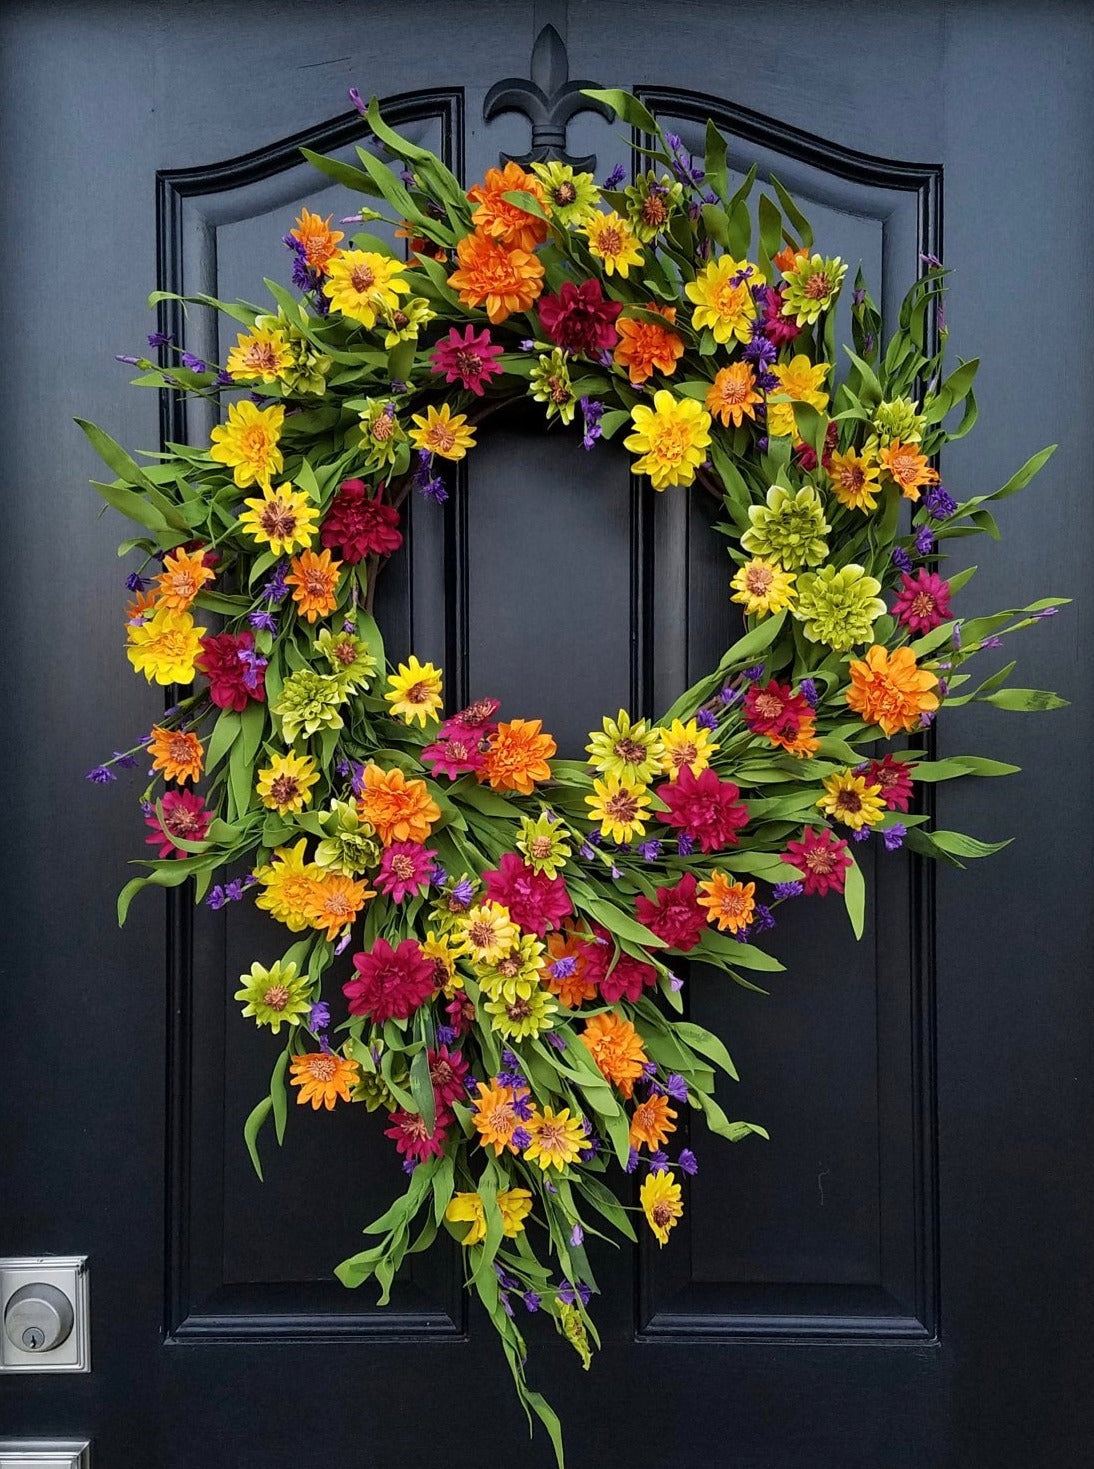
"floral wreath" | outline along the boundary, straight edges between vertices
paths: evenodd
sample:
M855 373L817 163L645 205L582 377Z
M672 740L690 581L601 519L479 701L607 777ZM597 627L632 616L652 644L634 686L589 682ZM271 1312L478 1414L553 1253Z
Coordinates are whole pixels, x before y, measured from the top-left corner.
M136 383L229 405L207 448L170 443L141 467L98 427L80 423L116 478L96 488L139 528L125 627L131 665L175 698L150 734L88 775L98 783L152 760L141 803L152 853L119 897L120 920L138 889L187 883L211 909L248 899L297 936L281 958L242 975L234 998L282 1049L244 1135L260 1177L257 1136L270 1117L281 1141L289 1086L313 1109L355 1102L383 1111L408 1187L336 1273L349 1286L374 1277L386 1302L397 1269L445 1228L463 1244L467 1280L497 1329L522 1402L545 1423L562 1462L558 1418L525 1380L524 1316L549 1315L588 1367L596 1338L588 1234L634 1236L634 1209L604 1182L610 1170L640 1176L637 1211L662 1246L680 1217L696 1153L673 1145L686 1108L731 1142L764 1129L728 1118L715 1098L715 1071L736 1075L721 1039L683 1017L681 965L689 958L753 989L747 974L782 968L758 943L784 903L840 893L859 937L866 896L855 850L867 840L960 864L1001 846L928 826L915 785L1015 769L979 756L932 758L925 732L942 704L1047 710L1063 700L1006 683L1013 664L971 687L965 662L1061 606L1060 599L965 620L951 606L975 570L942 577L940 542L997 529L988 506L1025 486L1052 452L1039 452L1000 490L955 500L931 462L974 424L973 360L943 376L942 264L927 256L882 352L882 321L858 271L846 375L836 382L835 311L847 265L814 250L811 227L777 180L750 213L756 168L731 192L724 139L710 123L702 166L629 94L590 91L646 137L648 171L603 182L558 161L492 169L471 190L352 95L396 168L359 148L360 167L306 153L325 174L384 203L401 248L361 228L386 216L366 207L338 228L305 209L288 236L295 294L270 281L271 309L196 296L243 328L221 369L154 332ZM446 500L446 469L474 450L478 422L496 407L528 395L552 424L582 423L584 451L618 434L655 490L709 492L721 512L742 636L657 722L620 710L590 734L585 763L562 759L534 711L503 714L489 692L446 714L441 670L412 656L392 667L372 608L377 577L401 544L400 509L409 493Z

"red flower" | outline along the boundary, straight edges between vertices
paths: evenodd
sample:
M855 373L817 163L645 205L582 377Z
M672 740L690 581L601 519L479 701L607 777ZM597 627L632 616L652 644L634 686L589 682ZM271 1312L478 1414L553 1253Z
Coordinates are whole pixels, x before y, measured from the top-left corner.
M443 1152L447 1129L454 1116L448 1108L442 1106L437 1108L434 1127L432 1132L427 1128L424 1118L418 1114L399 1110L389 1114L393 1126L385 1130L385 1136L395 1139L397 1152L419 1163L432 1156L440 1156Z
M826 895L829 891L844 892L846 869L853 865L846 841L836 837L829 828L804 827L801 841L789 841L782 860L799 870L803 877L804 893Z
M468 739L463 736L454 735L439 740L422 749L421 758L435 776L439 774L453 780L464 773L477 773L483 767L484 757L478 738Z
M797 732L800 721L811 716L811 706L801 693L795 694L790 686L771 680L764 687L757 683L751 684L746 694L743 707L745 723L753 734L770 735L774 734L793 737Z
M693 873L687 873L675 887L658 887L655 901L643 895L637 896L636 915L639 922L664 941L668 947L679 952L688 952L697 945L706 927L706 914L697 901L697 882Z
M195 661L195 666L209 678L211 699L219 708L243 711L250 700L261 701L265 698L265 661L254 656L254 637L250 631L235 634L227 633L205 635L201 640L201 652Z
M165 793L160 804L163 814L162 824L153 806L144 817L153 834L146 839L146 843L158 847L157 855L160 859L188 857L194 855L175 845L174 837L190 841L199 841L205 839L213 814L198 796L190 792L173 790Z
M800 329L791 317L782 316L783 302L783 294L778 288L766 287L765 292L764 310L761 326L763 334L776 345L780 346L794 339L799 333Z
M881 760L872 760L863 771L867 783L880 786L880 793L888 810L908 811L913 790L913 784L910 772L918 762L897 760L887 753Z
M445 1012L448 1017L448 1024L461 1036L475 1021L475 1006L467 994L461 991L445 1006Z
M540 298L538 311L545 334L552 342L568 351L591 354L612 349L619 340L614 324L622 309L622 303L604 299L599 280L591 278L577 285L570 281L564 282L557 296L545 295Z
M370 498L367 485L359 479L349 479L341 483L321 527L320 539L324 548L339 553L346 564L356 564L370 554L388 555L402 545L398 511L381 501L382 486Z
M667 824L679 828L707 853L738 844L737 830L748 822L747 807L739 802L739 788L732 782L720 779L712 768L708 767L695 777L689 765L683 765L676 781L657 786L656 794L669 809L661 819Z
M348 1008L351 1014L368 1016L377 1024L391 1018L405 1019L429 999L435 989L435 965L424 956L418 943L410 939L402 940L396 949L385 939L379 938L370 952L360 952L352 956L358 976L342 986L349 1001Z
M643 987L653 987L657 980L657 970L651 965L643 962L622 951L612 971L604 975L599 982L599 993L605 1003L614 1004L624 997L634 1004L641 996Z
M504 348L493 343L488 328L476 334L473 326L468 324L462 337L457 327L451 328L447 337L437 343L432 352L432 372L444 375L448 384L458 381L475 395L481 396L491 377L500 374L503 370L494 359L501 356Z
M447 1045L442 1045L438 1050L428 1049L429 1070L438 1106L447 1105L465 1096L466 1092L465 1078L469 1069L468 1064L459 1051L449 1051Z
M563 879L536 872L513 853L507 853L501 859L498 869L483 873L486 898L506 907L515 923L524 930L542 936L552 927L560 927L562 920L573 912L572 903Z
M950 594L949 582L922 566L914 576L902 572L902 587L891 610L897 619L912 631L921 634L931 631L952 616L949 600Z

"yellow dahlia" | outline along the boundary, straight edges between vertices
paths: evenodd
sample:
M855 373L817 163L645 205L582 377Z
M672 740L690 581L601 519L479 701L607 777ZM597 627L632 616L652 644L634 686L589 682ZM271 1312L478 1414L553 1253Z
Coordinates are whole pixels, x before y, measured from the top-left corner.
M337 252L326 266L327 279L323 286L323 292L329 299L334 310L371 330L375 325L379 315L392 312L397 308L399 295L409 294L411 288L401 273L402 261L375 252L350 250Z
M126 630L128 642L127 655L135 670L144 674L148 681L163 685L192 683L195 675L195 660L201 652L201 639L206 629L195 626L192 616L187 612L177 613L165 608L157 611L140 624L128 623Z
M757 314L757 306L752 294L751 286L764 282L761 274L746 261L737 261L728 255L723 255L705 265L693 281L685 284L685 294L694 304L692 323L698 332L709 327L717 343L724 344L732 337L742 342L750 341L751 325Z
M690 485L710 443L710 414L694 399L676 399L666 388L655 392L652 407L640 403L632 409L633 432L624 440L625 447L641 456L633 464L634 473L649 475L655 490Z
M645 822L649 814L650 796L646 787L622 781L615 775L593 781L593 795L584 798L590 809L590 817L599 822L601 835L624 844L645 833Z
M308 927L314 910L316 881L323 876L323 869L305 860L306 837L302 837L293 847L276 849L271 862L257 869L254 875L263 890L256 899L256 905L296 933Z
M537 1110L524 1125L531 1136L531 1141L525 1150L524 1157L530 1162L537 1163L543 1172L552 1167L561 1170L576 1160L587 1145L587 1140L579 1117L570 1115L569 1107L556 1112L546 1106L541 1113Z
M661 728L659 732L662 745L661 769L672 780L676 779L683 768L687 767L696 776L710 765L711 756L720 748L719 743L713 740L711 731L699 725L694 717L685 723L676 718L670 728Z
M628 222L616 213L612 212L607 214L596 213L581 227L587 239L590 253L602 262L606 276L617 274L623 279L627 279L631 265L642 265L644 259L636 237Z
M439 712L442 706L442 673L431 663L422 664L413 654L407 663L400 663L396 672L388 676L388 690L383 697L391 706L390 712L402 718L407 724L416 723L422 727Z
M787 608L795 597L794 585L796 573L783 570L777 563L757 556L740 567L730 583L734 593L731 600L744 606L747 616L762 616Z
M212 459L232 468L235 485L242 489L254 484L264 487L270 484L273 475L282 471L283 457L278 444L286 410L279 404L261 410L247 399L230 405L226 424L214 427L210 435L212 443L209 453Z
M856 831L875 825L885 816L887 807L879 785L869 783L867 777L846 769L829 776L822 781L825 794L815 803L825 814Z
M226 369L229 376L237 381L276 380L284 369L292 365L293 358L288 341L282 332L275 328L257 328L249 333L240 333L227 358Z
M411 430L410 437L416 448L430 452L448 460L457 461L465 457L468 450L475 446L474 429L468 425L466 414L453 414L448 403L442 403L439 409L432 404L427 407L425 414L416 414L411 417L416 427Z
M828 394L823 391L823 384L832 364L823 361L813 365L805 354L797 354L789 363L777 364L769 369L779 382L774 395L785 394L790 399L805 403L820 411L828 405ZM768 430L771 435L782 437L791 436L796 442L799 438L791 402L773 402L769 396L767 416Z
M498 961L519 943L520 931L511 918L507 908L491 900L485 900L468 910L459 921L457 928L470 958L477 964L489 965Z
M310 755L299 756L291 751L274 757L270 764L258 772L256 789L263 805L283 815L290 812L298 812L311 802L311 791L320 777L315 761Z
M640 1201L648 1223L661 1246L667 1243L669 1232L684 1213L680 1186L672 1173L667 1171L649 1172L643 1183L640 1192Z
M305 492L294 487L291 482L285 482L275 490L268 485L263 488L262 495L245 500L247 508L239 517L239 523L255 541L268 547L277 557L310 547L317 528L318 508Z

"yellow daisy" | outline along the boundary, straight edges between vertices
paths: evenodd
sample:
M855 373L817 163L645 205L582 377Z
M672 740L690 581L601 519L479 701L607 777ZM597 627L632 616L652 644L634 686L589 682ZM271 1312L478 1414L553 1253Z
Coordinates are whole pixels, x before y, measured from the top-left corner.
M495 902L487 900L473 907L460 919L457 928L470 958L477 964L493 964L519 944L520 931L509 915L508 909Z
M442 672L431 663L422 664L413 654L407 663L400 663L396 672L388 676L389 691L383 696L391 706L391 713L403 719L408 725L415 722L422 727L439 712L442 706Z
M546 1106L541 1113L536 1111L524 1125L532 1138L523 1155L527 1161L537 1163L543 1172L552 1167L561 1170L576 1160L588 1143L579 1117L570 1115L569 1107L557 1112Z
M583 798L590 807L590 817L600 822L601 835L620 843L629 842L634 835L643 836L651 798L645 786L626 783L613 775L602 779L593 779L594 795Z
M731 600L743 604L747 615L761 617L788 607L794 601L796 573L785 571L775 562L759 557L754 557L739 568L731 582L734 593Z
M253 484L268 486L274 474L280 473L283 467L283 457L278 444L286 410L279 404L262 410L247 399L229 405L227 424L215 426L211 432L210 458L232 468L235 485L241 489Z
M465 986L463 978L456 970L456 962L462 951L462 945L453 942L449 934L428 929L421 946L422 956L434 964L434 985L443 990L446 998L450 999Z
M279 329L257 328L251 332L238 334L236 345L229 352L225 370L235 381L276 380L285 368L291 366L293 358L287 339Z
M496 1196L497 1205L501 1213L503 1222L503 1235L512 1238L524 1230L525 1226L524 1221L532 1209L532 1195L528 1189L518 1187L501 1191Z
M652 407L640 403L632 409L633 432L624 440L624 446L640 456L633 464L634 473L648 475L655 490L662 491L670 487L690 485L710 443L711 415L694 399L676 399L666 388L655 392Z
M425 415L413 414L412 421L417 427L411 431L410 438L416 447L438 455L443 458L456 461L465 457L467 450L475 446L474 430L467 425L467 417L463 414L452 414L448 403L442 403L439 410L435 405L428 405Z
M256 790L263 805L283 815L290 812L298 812L311 803L312 788L320 777L315 761L310 755L299 756L291 751L274 757L271 764L258 772Z
M593 256L602 261L606 276L617 274L625 280L632 265L642 265L644 259L636 237L627 221L615 212L593 215L582 227L587 239L590 252Z
M723 255L705 265L693 281L685 283L685 294L694 304L692 323L697 331L709 328L718 344L725 344L732 337L742 342L750 341L751 325L757 314L757 307L751 291L751 286L763 283L764 277L746 261L737 261L727 255Z
M162 685L192 683L195 675L195 660L201 652L201 639L206 629L195 626L193 618L188 612L177 612L163 607L140 624L129 623L126 628L129 645L126 654L135 670L144 674L147 680Z
M826 778L822 783L826 794L815 803L826 814L856 831L879 823L887 812L880 785L868 783L866 777L845 769Z
M254 875L263 890L256 899L256 905L295 932L299 932L309 926L315 911L318 880L324 876L323 870L315 864L306 861L304 855L307 838L302 837L292 848L276 848L271 863L257 869Z
M670 728L659 729L662 746L661 769L674 781L684 767L688 767L693 775L698 775L709 766L711 757L720 747L709 730L699 725L697 719L693 718L685 723L678 719L674 720Z
M786 394L791 399L809 404L820 411L828 405L828 394L821 389L831 365L825 361L813 364L805 354L798 354L789 363L777 364L770 369L779 383L773 394ZM797 441L798 435L791 402L772 402L769 396L767 418L769 434L780 437L791 436Z
M457 1192L445 1208L445 1217L448 1221L456 1223L468 1223L470 1227L459 1242L466 1248L479 1243L485 1238L487 1228L483 1200L477 1192Z
M255 541L266 546L278 557L310 547L317 528L318 508L304 491L295 488L291 482L285 482L275 490L266 484L261 495L245 500L247 508L239 517L239 523Z
M681 1189L673 1174L667 1171L649 1172L640 1189L640 1201L648 1223L661 1246L667 1243L669 1232L683 1214Z
M844 454L837 451L831 454L827 470L833 494L847 508L868 512L876 509L880 465L868 446L860 456L852 446Z
M411 287L401 275L402 261L374 252L350 250L337 252L326 267L328 277L323 286L323 292L331 300L332 309L370 329L374 327L379 315L393 312L398 307L398 296L409 294Z

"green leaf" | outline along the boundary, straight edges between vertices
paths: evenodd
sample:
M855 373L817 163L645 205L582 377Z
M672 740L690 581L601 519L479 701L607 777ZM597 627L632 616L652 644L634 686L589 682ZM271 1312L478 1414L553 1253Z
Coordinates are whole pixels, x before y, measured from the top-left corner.
M269 1097L274 1117L276 1138L279 1144L283 1142L287 1116L287 1093L285 1078L289 1063L289 1048L287 1047L279 1056L272 1072Z
M1046 711L1069 706L1069 701L1063 699L1051 691L1017 688L1006 688L987 695L980 701L990 703L1000 708L1017 711Z
M728 193L727 142L711 118L706 121L705 155L704 166L706 175L705 182L721 201L725 201Z
M865 883L862 872L856 861L852 858L852 866L847 869L845 877L844 900L856 939L861 939L864 931L865 915Z
M717 1065L735 1080L739 1079L735 1066L723 1042L709 1031L692 1021L673 1022L672 1028L677 1036L691 1049L709 1057Z
M608 105L619 119L647 133L660 137L660 129L655 119L637 98L622 89L583 89L581 94Z
M582 908L593 918L618 937L647 948L657 949L666 947L664 941L631 916L620 910L613 902L590 896L581 903Z
M427 1049L423 1046L414 1056L410 1068L410 1083L417 1110L429 1131L433 1131L436 1118L435 1096L430 1074Z
M807 249L812 249L814 238L811 226L792 198L775 176L771 175L770 182L776 193L784 213L797 233L801 245Z
M937 761L916 762L914 770L913 780L932 783L970 775L988 777L1009 775L1020 771L1020 767L982 757L968 756L953 756Z
M244 1139L255 1171L260 1181L265 1181L257 1146L257 1137L271 1111L273 1104L270 1096L265 1096L255 1107L249 1115L244 1125Z
M224 710L219 716L215 725L206 750L205 770L206 778L216 769L241 732L240 714L233 710Z
M961 833L945 830L934 830L927 834L942 851L956 857L976 858L990 855L1003 849L1010 844L1013 838L995 843L984 842Z

